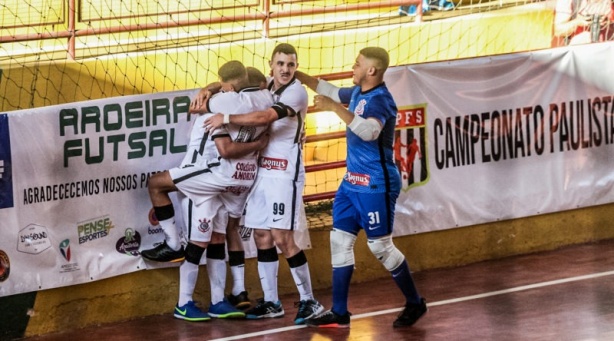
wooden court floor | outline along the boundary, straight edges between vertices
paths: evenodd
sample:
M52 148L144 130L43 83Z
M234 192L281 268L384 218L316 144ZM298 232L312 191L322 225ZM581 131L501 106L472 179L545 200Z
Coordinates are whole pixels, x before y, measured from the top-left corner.
M294 326L292 321L296 311L293 304L295 296L281 297L287 315L283 318L252 321L242 320L214 320L203 323L191 323L174 319L169 306L169 313L120 323L85 328L80 330L26 339L30 341L75 340L152 340L351 340L355 341L384 340L443 340L447 341L466 340L586 340L597 341L614 340L614 240L568 247L557 250L477 263L461 267L423 271L414 275L421 293L428 301L429 311L414 327L394 330L392 323L404 302L392 279L353 284L350 293L350 310L353 315L350 329L324 329ZM329 290L316 291L317 298L328 308L331 301Z

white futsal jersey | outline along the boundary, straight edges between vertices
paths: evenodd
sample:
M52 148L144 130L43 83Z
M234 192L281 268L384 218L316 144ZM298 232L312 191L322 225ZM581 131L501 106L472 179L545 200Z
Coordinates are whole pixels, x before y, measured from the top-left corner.
M298 227L298 219L301 205L305 174L303 161L301 140L308 101L307 92L298 80L294 79L289 83L273 92L275 103L273 107L293 111L296 115L284 117L273 122L269 127L270 137L267 147L261 151L257 178L247 199L244 223L246 227L261 229L267 229L271 228L293 230Z
M268 145L261 151L260 156L258 177L271 177L289 179L296 181L303 182L305 176L302 155L301 137L303 132L305 119L308 103L308 95L301 82L295 78L288 84L272 92L275 106L279 106L286 107L294 111L296 115L282 118L275 121L270 125L270 139ZM273 84L272 79L268 88L271 89Z
M257 152L234 160L221 158L213 139L228 136L235 142L251 142L268 128L266 127L249 127L228 125L212 132L206 132L202 126L204 119L213 114L209 113L200 116L195 120L187 153L180 167L174 168L169 170L171 177L179 190L196 204L200 205L213 197L220 197L231 216L239 216L242 212L247 193L253 184L257 173ZM273 105L273 100L269 90L261 90L255 86L238 91L217 94L208 101L207 110L213 113L243 114L255 111L265 110Z
M273 104L273 97L265 90L261 90L257 87L252 87L243 89L236 93L232 92L229 95L221 94L214 96L208 101L207 108L210 113L224 113L232 115L239 114L244 114L255 111L261 111L270 108ZM222 173L235 180L243 179L250 180L246 177L254 176L257 171L258 152L236 159L222 159L213 142L213 147L205 147L205 157L210 164L219 160L221 166L215 168L214 172ZM216 138L229 136L233 142L240 143L255 141L269 127L265 126L241 126L229 124L221 127L212 132L210 138L214 142Z
M207 103L207 110L209 113L198 115L193 123L186 154L180 166L200 164L198 165L217 164L221 158L213 140L215 137L228 136L235 142L251 142L264 131L268 128L266 127L247 127L232 125L223 126L212 132L207 132L203 125L204 121L210 116L215 113L244 114L254 111L266 110L274 103L271 95L268 90L261 90L256 87L249 87L236 92L219 93L213 96ZM238 160L224 160L224 168L216 169L216 172L226 171L234 166ZM249 159L255 157L252 155L245 157Z

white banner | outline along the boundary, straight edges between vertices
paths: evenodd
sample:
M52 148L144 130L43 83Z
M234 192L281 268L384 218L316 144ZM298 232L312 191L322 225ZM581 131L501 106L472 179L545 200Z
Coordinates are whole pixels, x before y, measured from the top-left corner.
M191 98L199 90L129 96L17 111L0 115L0 296L83 283L153 267L168 266L143 261L138 252L164 240L164 236L153 214L147 188L148 179L154 173L179 165L184 155L191 125L187 112ZM296 240L302 248L310 248L304 215ZM257 255L249 229L244 236L247 258ZM180 210L176 208L176 219L182 224Z
M527 53L391 68L385 79L399 107L398 137L396 154L404 185L397 207L395 236L452 228L613 202L614 128L613 73L614 43L602 43ZM0 296L88 282L156 266L142 260L137 251L161 242L163 235L152 213L146 186L150 174L178 165L183 156L190 126L186 111L195 90L97 100L0 114ZM306 221L302 219L303 224L296 241L304 248L310 247ZM250 242L245 242L247 257L255 257L255 246Z
M403 179L404 187L397 204L395 235L432 231L528 216L614 202L614 157L614 64L614 42L508 55L391 68L384 78L399 107L398 125L399 135L396 152Z

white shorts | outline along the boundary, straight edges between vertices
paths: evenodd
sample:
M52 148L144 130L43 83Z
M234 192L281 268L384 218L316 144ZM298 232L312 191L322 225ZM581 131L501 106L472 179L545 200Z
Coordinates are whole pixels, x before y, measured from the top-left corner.
M231 178L232 174L224 176L216 172L214 168L206 165L188 165L188 166L169 169L169 173L179 191L185 195L193 201L195 206L199 206L213 198L217 198L222 204L231 217L239 217L243 214L246 199L249 191L253 183L253 180L239 180Z
M212 232L216 232L222 234L226 234L226 229L228 222L228 213L219 199L214 197L206 201L199 205L195 205L191 199L182 194L178 194L178 198L181 205L182 215L187 228L187 239L199 242L210 242L211 238Z
M257 177L248 197L245 208L245 218L244 222L246 227L257 229L268 229L273 228L287 230L294 230L298 228L298 219L303 197L304 182L296 182L289 179L265 177Z

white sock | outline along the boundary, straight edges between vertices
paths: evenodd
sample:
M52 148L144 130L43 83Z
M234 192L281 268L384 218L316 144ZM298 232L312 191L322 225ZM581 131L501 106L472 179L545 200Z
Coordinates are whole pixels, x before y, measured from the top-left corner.
M216 304L220 302L224 299L224 294L226 279L226 261L222 259L217 259L207 258L207 270L210 283L211 299L211 303Z
M236 266L231 266L230 268L233 281L232 292L231 290L232 295L239 295L241 292L246 291L244 281L245 267L244 263L240 265Z
M275 302L279 301L278 295L277 284L278 273L279 261L273 262L258 262L258 270L260 277L261 285L263 290L264 296L264 300L267 301Z
M305 300L314 299L311 283L309 270L308 263L307 263L295 268L290 268L290 270L298 290L300 295L300 300Z
M160 221L159 222L165 234L165 238L167 245L171 248L176 251L181 248L181 240L178 228L176 226L174 216L172 218Z
M180 271L179 282L179 293L178 306L180 307L193 300L193 295L197 280L198 276L199 266L188 261L184 261L181 265L179 271Z

